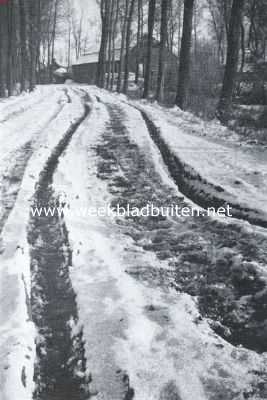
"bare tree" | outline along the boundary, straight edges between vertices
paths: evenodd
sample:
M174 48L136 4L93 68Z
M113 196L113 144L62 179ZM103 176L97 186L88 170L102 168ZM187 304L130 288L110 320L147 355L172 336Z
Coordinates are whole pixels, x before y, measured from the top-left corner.
M38 5L38 1L34 0L31 0L29 16L30 22L29 46L30 48L30 65L29 84L29 88L31 92L34 88L36 84L36 79L37 59L37 51L39 44L38 37L38 19L39 21L38 15L39 9Z
M52 24L51 46L51 58L49 66L49 73L50 83L52 80L52 72L53 74L52 66L54 62L55 58L55 45L56 33L58 14L58 10L59 0L55 0L54 2L54 6Z
M66 15L67 33L67 63L68 67L70 67L71 61L71 57L72 33L72 11L71 4L70 0L67 0L66 9Z
M14 82L15 69L13 67L13 54L15 50L14 41L15 43L15 37L14 14L14 4L13 0L12 0L8 2L7 7L7 46L6 69L6 75L8 96L12 95Z
M157 89L156 98L159 102L162 99L163 95L164 78L166 59L166 48L168 32L167 25L167 17L169 8L169 4L170 0L162 0L161 3L161 17L160 40L159 61L158 74Z
M114 23L112 31L112 54L111 67L112 71L110 83L110 89L113 90L114 83L115 77L115 52L116 54L115 42L117 33L117 29L119 14L120 0L116 0L116 10Z
M109 19L110 7L111 5L110 0L101 0L100 5L101 16L102 26L101 42L100 47L97 72L96 83L99 87L103 88L104 87L105 79L105 74L106 56L108 40L109 28Z
M182 109L184 109L186 105L190 79L190 56L192 40L192 28L193 18L194 0L184 0L184 6L183 29L180 56L179 68L178 77L178 82L176 98L176 105Z
M228 42L227 57L226 66L224 74L223 84L219 103L218 107L217 112L218 117L224 122L228 119L229 113L231 107L233 94L235 85L235 81L238 64L239 53L240 47L240 38L241 28L242 14L244 6L244 0L233 0L229 29L228 36Z
M218 45L217 49L218 59L221 64L224 64L225 58L225 50L227 42L227 36L229 28L229 3L231 5L232 0L207 0L209 10L211 17L212 28Z
M38 80L41 66L41 58L51 60L50 54L52 43L53 24L56 18L54 19L55 2L59 2L61 0L8 0L7 4L1 4L0 11L0 74L0 90L1 96L10 95L16 92L27 90L33 90L35 86L38 73ZM51 66L49 61L48 66Z
M127 21L126 38L126 43L125 62L124 76L123 93L125 93L126 94L128 89L129 71L129 61L130 49L131 33L131 29L133 16L135 3L135 0L131 0L129 11L129 13L127 17Z
M19 0L20 24L19 23L20 29L21 53L21 90L24 91L26 90L26 83L28 72L28 64L27 43L27 30L26 11L25 0Z
M151 58L152 54L153 36L155 18L156 0L149 0L148 21L148 28L147 47L147 51L145 67L144 86L143 98L147 98L149 93L150 88L151 76Z
M114 22L115 4L115 0L111 0L111 9L109 17L109 23L108 21L109 26L108 37L108 50L107 65L107 69L106 73L107 77L106 82L106 88L109 89L110 81L111 77L112 61L112 44L113 36Z
M127 18L129 6L129 0L125 0L124 4L126 4L121 9L121 22L122 20L121 36L120 57L118 74L117 85L117 92L121 92L121 87L122 77L123 67L125 52L126 28L127 30Z
M140 43L143 38L143 0L138 0L137 20L137 34L136 53L136 58L135 77L135 83L138 84L140 71L140 51L141 51L140 47L141 43Z
M6 25L7 17L7 6L5 5L1 5L0 10L0 97L5 97L6 79L6 65L5 58L6 54L7 38L7 23Z

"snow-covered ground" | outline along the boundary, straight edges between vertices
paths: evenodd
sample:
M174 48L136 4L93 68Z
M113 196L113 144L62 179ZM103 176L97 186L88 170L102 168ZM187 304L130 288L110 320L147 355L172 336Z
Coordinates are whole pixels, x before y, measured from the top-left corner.
M71 91L72 103L67 103L65 91L54 86L38 90L35 96L36 104L23 113L24 96L19 97L16 102L12 100L12 109L15 114L6 121L1 123L1 175L0 182L5 170L16 164L15 153L28 140L34 141L34 151L22 175L19 187L12 188L12 176L10 177L12 190L18 191L15 204L3 229L1 237L1 244L0 263L1 267L0 278L0 305L0 352L1 356L0 363L0 399L7 400L17 398L24 400L30 399L33 388L33 366L35 355L35 346L34 342L35 330L31 320L30 305L31 282L30 271L29 247L27 239L27 229L29 214L29 207L39 175L50 154L72 122L83 112L80 97ZM65 106L58 110L58 101ZM6 109L9 105L4 103ZM21 378L25 375L25 381ZM9 193L10 197L14 193Z
M238 141L238 137L231 131L221 125L217 122L205 122L189 113L183 112L176 107L167 110L156 103L152 104L145 101L140 102L131 102L137 107L145 111L158 128L162 138L170 149L188 169L192 168L194 170L193 174L197 173L205 180L214 185L218 185L224 189L224 193L218 195L227 202L232 202L259 212L263 220L267 221L267 207L266 203L267 189L267 149L257 147L241 145ZM199 191L203 190L203 182L196 182L196 190ZM123 96L119 96L123 101L127 101Z
M86 363L86 374L91 376L90 391L95 399L104 400L173 400L266 399L266 353L260 354L242 347L232 345L214 333L206 319L200 316L196 297L176 290L174 279L161 285L152 280L135 279L143 271L166 271L166 276L174 272L168 260L159 258L156 253L136 244L128 230L137 228L131 221L119 223L117 217L77 215L73 210L105 207L116 198L116 193L111 194L112 178L126 179L127 159L119 158L121 164L115 163L116 171L101 177L100 168L101 157L98 148L116 153L115 142L111 149L108 142L116 132L107 133L113 125L112 117L121 114L122 139L134 143L140 154L129 153L138 163L143 156L146 165L151 165L151 170L140 171L147 186L152 182L159 198L163 198L167 192L179 198L183 197L173 181L157 147L151 138L142 115L134 106L143 109L160 129L160 133L173 152L187 165L208 181L224 188L228 195L227 199L260 212L263 218L267 211L264 199L266 195L267 161L237 146L204 139L193 133L195 123L177 110L164 111L161 107L141 102L129 102L122 96L116 96L92 87L70 85L41 87L25 101L24 96L0 103L1 122L0 175L12 180L8 173L17 162L16 154L26 143L31 142L31 152L18 181L13 188L16 192L9 214L3 225L0 279L1 290L0 327L0 398L4 400L31 400L34 387L33 372L36 360L35 345L38 328L31 319L31 249L28 242L29 220L29 207L50 154L58 155L58 165L53 167L52 188L66 210L64 220L72 253L72 262L69 268L69 275L76 297L79 326L70 321L74 335L82 326ZM57 147L73 122L83 114L85 102L89 102L90 113L74 132L69 144L57 151ZM175 229L188 229L192 235L197 226L186 220L170 222ZM262 276L266 273L264 269L264 253L261 260ZM239 226L249 228L247 223L232 221ZM146 230L140 240L149 242ZM207 231L215 221L211 220L206 224ZM262 229L259 234L264 236L266 230ZM103 153L104 159L108 162L107 154ZM3 195L9 196L7 189Z
M250 146L242 146L238 141L238 136L228 129L217 122L206 122L187 112L183 112L177 106L167 110L156 103L150 103L145 100L139 101L130 101L123 95L111 95L110 101L118 100L130 104L139 109L145 111L159 130L160 135L171 151L185 166L189 175L199 174L202 179L194 182L196 192L205 192L205 182L209 183L213 186L219 186L223 189L223 193L215 194L227 203L234 203L257 212L263 220L267 222L267 205L266 201L267 191L267 149ZM211 191L211 186L207 190Z

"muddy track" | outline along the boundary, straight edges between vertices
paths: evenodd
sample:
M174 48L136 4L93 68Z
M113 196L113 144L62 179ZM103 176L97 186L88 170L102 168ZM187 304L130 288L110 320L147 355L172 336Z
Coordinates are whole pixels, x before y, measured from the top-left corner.
M222 224L207 217L168 218L162 216L158 217L117 219L117 223L124 233L132 237L136 244L144 250L154 252L159 259L167 261L170 267L170 272L152 265L148 268L142 267L133 273L135 278L153 285L172 285L175 280L176 289L198 297L201 314L211 319L211 326L216 332L234 345L241 345L260 352L266 351L267 336L264 330L266 306L266 283L253 263L255 261L262 265L266 265L267 257L267 240L258 234L250 234L235 224ZM152 160L130 139L124 123L125 114L119 106L105 103L110 115L110 121L100 143L95 150L98 157L98 177L108 182L108 188L113 197L113 207L119 204L125 208L127 204L140 208L152 201L155 206L168 206L173 203L181 207L189 206L184 199L176 194L160 177Z
M60 103L59 104L58 108L55 112L51 117L41 129L34 133L32 140L29 141L19 148L13 153L8 156L14 160L12 167L5 171L4 175L0 184L0 192L2 199L2 205L3 209L0 218L0 235L1 235L4 225L9 215L13 208L17 198L27 165L29 160L33 154L36 143L38 139L38 134L49 126L54 119L56 119L63 109L65 105ZM67 103L71 103L71 99L66 88L64 92L67 99Z
M28 239L30 246L32 283L31 298L31 303L33 319L38 331L38 336L36 345L37 359L35 364L34 379L36 386L33 399L42 400L88 400L90 396L89 386L91 378L87 371L82 328L78 326L78 315L75 294L69 276L69 269L72 264L72 254L69 243L68 234L63 217L57 215L46 217L38 217L31 215L28 231ZM84 113L69 129L53 151L40 175L35 191L33 204L37 207L57 204L57 199L52 187L53 175L55 171L60 157L68 145L76 130L89 114L89 106L85 104Z
M260 227L267 228L267 221L263 219L258 211L247 207L243 207L236 203L222 199L223 194L228 195L220 185L214 185L206 180L191 167L183 162L174 154L161 136L160 131L144 111L139 110L146 124L151 137L157 146L168 169L171 176L177 185L180 192L195 203L205 209L210 207L214 207L217 209L220 207L227 207L228 204L231 208L231 213L234 218L247 221L252 224ZM200 182L202 186L202 191L198 190ZM211 195L211 193L216 193L215 195Z

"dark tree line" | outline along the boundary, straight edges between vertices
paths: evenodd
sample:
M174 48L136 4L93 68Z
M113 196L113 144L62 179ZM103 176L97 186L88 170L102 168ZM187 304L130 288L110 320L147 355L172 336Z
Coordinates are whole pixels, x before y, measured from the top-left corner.
M185 108L187 97L189 85L190 75L190 60L191 50L192 34L193 16L194 4L194 0L184 0L184 6L183 29L181 44L180 57L178 76L178 83L176 99L176 103L181 109Z
M27 90L32 91L37 83L44 80L48 82L52 80L52 64L55 57L55 44L60 5L63 0L8 0L0 5L0 96L4 97Z
M0 21L1 31L0 50L1 54L0 77L0 92L2 97L6 95L11 95L15 89L22 91L28 89L32 91L36 83L36 72L37 61L39 53L40 39L40 32L37 25L40 24L40 11L41 9L40 0L8 0L7 3L0 6Z
M217 55L218 64L224 68L224 74L221 83L221 92L217 110L218 117L222 120L226 120L230 110L237 83L237 74L244 66L247 47L258 57L262 56L266 52L267 32L267 5L265 0L208 0L204 2L200 0L186 0L182 1L164 0L101 0L102 32L97 83L99 87L104 87L106 78L110 83L110 76L113 68L106 68L115 48L114 42L119 43L120 51L120 61L116 89L119 92L127 93L129 76L129 52L131 45L137 48L135 75L135 83L138 84L141 75L140 68L139 51L145 44L145 61L143 67L143 90L142 97L146 98L150 97L151 78L151 58L153 41L156 36L159 41L159 52L157 74L157 83L154 95L157 100L161 101L163 97L167 50L178 53L176 98L175 103L184 110L187 106L187 99L191 83L191 77L190 72L198 54L199 43L197 29L197 9L204 6L209 9L211 16L211 24ZM107 53L109 37L112 37L113 48ZM111 89L114 86L109 84L107 87Z
M248 48L255 63L267 57L267 0L97 0L100 7L102 26L96 84L100 87L127 93L129 89L129 79L134 73L134 82L140 90L142 98L147 98L152 95L159 101L164 101L167 88L176 94L171 98L181 109L187 108L198 86L207 91L201 82L200 74L214 68L206 64L211 52L215 54L212 62L219 72L210 71L206 78L206 86L212 85L208 81L216 75L216 83L220 90L217 113L218 117L224 121L228 118L237 87L238 74L244 69ZM68 66L71 58L71 34L74 38L76 58L82 53L82 19L75 21L69 0L8 0L0 4L0 97L26 90L33 90L36 83L48 83L53 81L53 68L56 50L55 45L60 28L62 15L67 12L67 20ZM198 36L198 12L204 7L209 10L211 39L210 43L203 42ZM175 77L172 82L165 82L169 54L176 54ZM155 38L158 44L158 60L156 69L153 50L155 46ZM135 65L130 67L130 49L135 48ZM155 87L151 94L152 82ZM219 74L222 69L224 74Z
M234 91L235 81L238 65L240 45L241 36L242 16L244 5L245 0L233 0L228 31L227 40L228 43L226 64L221 94L218 109L218 115L221 120L227 120L227 118L231 104Z

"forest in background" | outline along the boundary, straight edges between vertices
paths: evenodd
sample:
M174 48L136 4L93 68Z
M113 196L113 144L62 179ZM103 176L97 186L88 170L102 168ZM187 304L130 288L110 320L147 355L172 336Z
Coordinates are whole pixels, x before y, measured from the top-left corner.
M132 75L129 69L129 56L130 48L135 46L137 50L137 60L134 75L134 81L142 90L141 98L152 98L171 104L177 104L180 108L191 110L203 116L214 117L215 113L224 122L230 119L233 103L249 104L266 106L266 85L267 5L266 0L98 0L101 18L98 72L95 83L99 86L125 93L129 92L129 79ZM70 67L72 61L87 51L91 27L90 22L78 14L69 0L7 0L5 4L0 4L0 24L1 28L0 43L0 96L3 97L27 90L32 90L37 83L48 83L53 81L53 72L59 46L64 42L65 66ZM171 83L171 87L165 87L166 49L177 56L177 80ZM151 50L155 39L159 45L159 51L156 89L152 94L150 88L151 76ZM118 48L120 52L119 72L115 75L114 54ZM142 70L138 61L138 51L146 53L146 59ZM264 126L266 115L266 111L261 115L260 127Z

